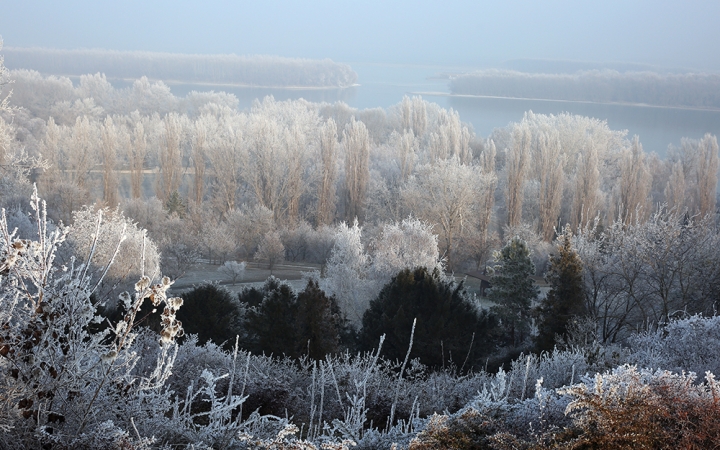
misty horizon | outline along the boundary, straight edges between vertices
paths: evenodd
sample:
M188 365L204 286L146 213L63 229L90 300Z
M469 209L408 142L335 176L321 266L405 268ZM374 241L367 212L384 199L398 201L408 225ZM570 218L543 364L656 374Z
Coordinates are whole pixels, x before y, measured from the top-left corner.
M335 2L321 1L300 5L272 2L260 4L192 4L129 2L113 5L82 1L58 4L29 1L6 5L0 20L0 32L7 47L37 47L63 49L99 48L123 51L143 51L197 54L273 55L295 58L326 59L346 63L372 63L480 67L496 66L510 60L527 59L614 63L636 63L666 68L684 68L690 70L720 70L720 55L714 49L720 40L720 30L712 23L720 14L720 4L709 2L606 2L596 5L579 5L561 1L539 4L517 1L489 5L458 2L440 5L431 3Z

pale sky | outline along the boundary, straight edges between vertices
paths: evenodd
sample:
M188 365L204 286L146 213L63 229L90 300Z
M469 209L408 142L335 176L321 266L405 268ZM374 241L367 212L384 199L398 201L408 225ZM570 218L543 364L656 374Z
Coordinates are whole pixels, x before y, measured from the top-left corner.
M66 49L91 48L197 53L267 54L293 57L330 58L336 61L458 65L493 64L507 59L534 58L634 62L673 67L720 70L720 1L633 0L571 1L558 0L538 1L502 0L488 1L439 1L325 0L308 2L259 0L235 1L72 0L68 1L0 0L0 31L6 46L23 47L35 46Z

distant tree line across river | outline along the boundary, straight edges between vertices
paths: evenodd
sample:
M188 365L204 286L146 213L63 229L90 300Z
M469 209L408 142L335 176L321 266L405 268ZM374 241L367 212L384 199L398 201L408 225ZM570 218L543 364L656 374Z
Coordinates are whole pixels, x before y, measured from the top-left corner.
M87 50L68 50L37 48L10 48L3 49L8 69L19 68L36 70L42 73L69 76L103 72L108 78L135 79L146 76L151 79L189 83L208 83L251 86L339 88L352 86L357 80L357 75L349 65L334 62L330 59L316 60L262 55L242 56L231 54L203 55L91 49Z
M621 72L613 70L585 70L570 74L530 73L511 70L490 69L461 75L451 76L450 89L453 94L576 101L607 103L645 104L654 106L716 109L720 108L720 74L710 73L659 73L646 71L634 72Z

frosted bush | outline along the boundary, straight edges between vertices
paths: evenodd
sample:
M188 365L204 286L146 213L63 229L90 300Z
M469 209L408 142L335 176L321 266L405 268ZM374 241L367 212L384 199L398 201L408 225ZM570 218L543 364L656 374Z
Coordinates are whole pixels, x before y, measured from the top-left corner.
M633 335L629 340L632 350L628 357L628 362L643 367L668 370L678 373L686 372L703 373L708 371L715 374L720 373L720 355L717 351L720 346L720 316L705 317L696 315L683 319L673 320L654 331L650 331Z

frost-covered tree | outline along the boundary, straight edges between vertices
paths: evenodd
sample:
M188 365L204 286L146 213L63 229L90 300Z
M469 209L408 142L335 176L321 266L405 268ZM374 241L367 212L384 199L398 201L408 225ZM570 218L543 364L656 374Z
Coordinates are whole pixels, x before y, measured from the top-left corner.
M578 155L578 160L576 166L575 185L573 195L571 217L571 225L573 229L584 226L599 214L600 206L599 190L600 186L600 177L597 147L597 143L591 142L586 148L584 153Z
M364 210L368 185L369 169L370 140L367 128L363 122L357 121L353 117L343 132L343 145L345 152L345 215L348 221L356 219L360 220L364 219Z
M718 148L717 138L707 133L700 141L698 145L698 162L696 168L696 181L698 196L698 213L702 216L715 213L717 193L718 175L717 175L719 163Z
M649 216L650 210L649 197L652 179L647 167L645 154L637 136L635 136L632 142L631 148L625 150L622 157L622 163L620 169L620 178L615 195L615 214L628 224L634 221L642 221Z
M77 117L77 119L71 131L70 140L66 145L66 154L68 166L66 176L72 182L82 189L88 189L89 177L90 170L94 167L98 150L98 128L96 123L91 121L87 116Z
M134 125L132 137L132 144L128 149L128 158L130 167L131 181L131 194L132 198L141 198L143 194L143 185L145 161L147 153L147 140L144 127L142 121L138 120L134 120Z
M204 200L205 190L205 179L206 163L207 143L208 139L207 132L207 128L205 124L202 120L196 120L193 125L193 130L191 154L191 158L194 171L192 190L192 197L197 206Z
M495 263L490 281L491 287L488 293L488 299L496 305L491 309L497 313L510 336L510 341L513 346L521 345L528 336L530 324L532 302L537 298L539 291L532 278L535 272L535 268L530 256L530 251L525 241L517 237L512 237L502 249L494 254Z
M226 223L232 235L233 242L238 246L239 251L242 256L251 257L254 255L265 233L272 231L276 229L272 211L260 205L256 205L252 207L245 205L238 209L230 210L227 215L225 223Z
M209 171L212 177L211 190L215 205L221 214L226 215L229 211L238 206L236 199L242 182L241 175L246 154L242 146L243 131L240 127L239 116L227 113L218 118L208 115L201 116L197 122L207 130L208 146L206 155L210 164Z
M239 263L236 261L227 261L217 269L218 271L226 277L230 279L234 287L238 279L242 280L244 276L246 267L246 262L243 261Z
M438 254L438 237L433 233L432 226L411 216L398 223L384 225L379 236L374 244L371 267L372 276L384 285L395 275L404 269L414 269L418 267L426 267L432 274L436 269L441 276L444 272L444 265Z
M532 134L527 124L517 124L513 127L511 147L507 149L506 160L507 185L506 200L508 215L507 225L512 227L519 225L522 215L522 211L523 191L527 168L529 164L530 156Z
M672 166L671 173L664 191L665 198L668 208L678 210L683 210L689 206L686 203L686 185L682 161L676 161Z
M320 151L321 167L320 180L318 184L318 202L316 214L316 225L319 226L331 224L334 213L335 203L335 192L336 184L338 159L337 126L334 120L331 117L326 123L321 126L320 133Z
M108 207L116 207L118 203L118 191L117 164L117 157L119 142L119 136L117 127L110 116L107 116L103 123L101 131L101 151L103 170L103 199Z
M259 244L256 252L253 258L257 261L266 263L271 274L273 270L278 264L282 264L285 259L285 249L279 234L277 231L268 231L263 237Z
M325 275L320 281L320 286L328 295L336 298L342 314L354 327L359 328L363 315L369 304L372 290L372 282L368 280L369 258L364 249L361 240L362 230L356 219L351 227L344 222L339 225L336 232L333 247L325 269Z
M181 181L182 159L182 148L184 136L184 129L186 117L182 117L176 113L170 113L165 116L163 121L164 127L163 142L159 150L159 163L160 175L158 178L157 189L158 197L163 200L167 200L172 192L178 191Z
M565 159L561 152L559 133L544 133L538 136L536 155L537 169L540 173L539 197L540 219L539 230L546 242L551 242L554 237L560 216L563 193L563 182Z
M415 175L411 177L401 193L404 205L411 214L431 224L436 224L439 234L441 251L451 266L455 263L454 259L457 247L462 237L477 224L474 218L482 212L487 212L481 202L489 199L486 193L495 180L493 176L484 174L475 166L466 165L453 158L448 160L440 160L433 164L425 164L418 167Z

